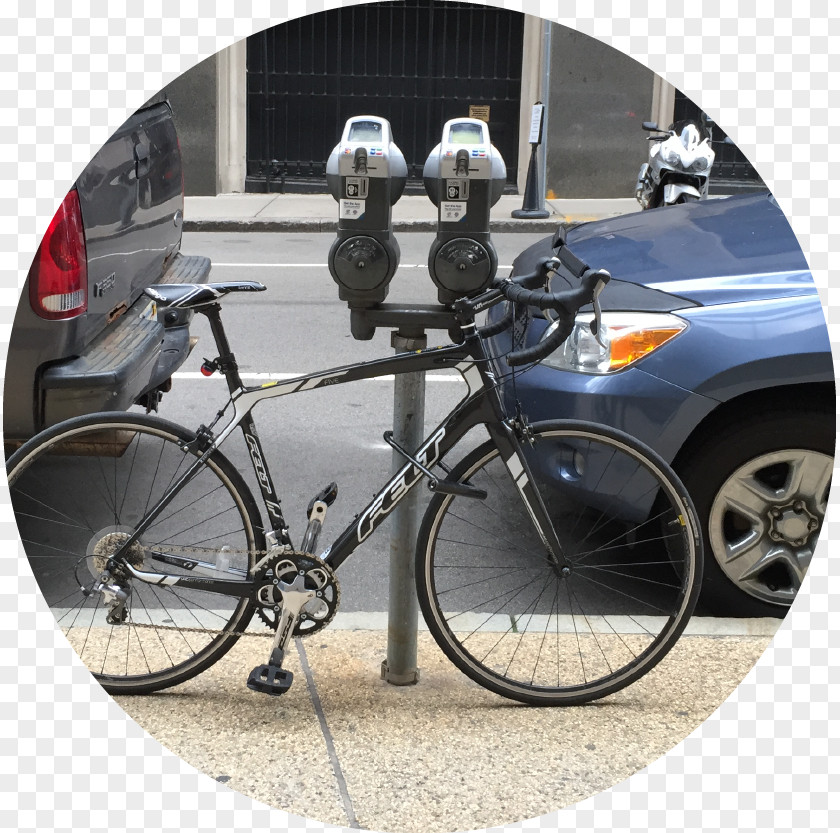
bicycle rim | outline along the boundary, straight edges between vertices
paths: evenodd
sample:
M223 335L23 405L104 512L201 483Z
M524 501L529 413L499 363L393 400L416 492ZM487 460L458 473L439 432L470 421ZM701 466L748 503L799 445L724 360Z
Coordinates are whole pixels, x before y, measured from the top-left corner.
M108 623L108 597L96 588L108 559L133 532L144 515L197 457L183 446L195 435L156 417L102 414L68 421L27 442L9 461L9 487L16 520L29 564L61 631L92 674L109 692L146 693L180 683L202 671L230 649L238 637L222 632L243 630L254 612L248 598L236 599L176 586L150 584L130 578L127 572L115 575L111 583L127 593L124 623ZM217 451L128 551L127 558L136 569L171 575L205 575L244 580L264 540L253 498L233 466Z
M534 425L534 443L525 450L532 472L556 530L570 572L566 574L542 545L518 490L492 442L472 452L449 477L487 491L486 500L439 494L430 503L420 532L417 556L418 597L429 628L441 648L464 673L486 688L513 699L532 704L571 705L603 697L632 683L659 662L676 641L691 616L699 589L701 567L696 517L687 493L665 463L645 447L620 431L569 422Z

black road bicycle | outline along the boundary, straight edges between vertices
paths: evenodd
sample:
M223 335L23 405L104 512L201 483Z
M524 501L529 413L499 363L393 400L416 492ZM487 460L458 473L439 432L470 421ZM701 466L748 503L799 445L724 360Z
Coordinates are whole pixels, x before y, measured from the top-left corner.
M248 687L271 694L287 691L292 674L281 666L291 638L316 633L336 616L340 594L336 571L422 480L434 492L418 534L415 579L422 613L438 645L461 671L488 690L533 705L578 704L607 695L637 680L659 662L678 639L692 613L700 585L702 560L698 521L687 492L667 464L650 449L621 431L581 421L529 422L521 413L507 414L500 390L500 357L491 355L489 338L511 324L513 314L481 330L475 316L504 300L550 311L560 323L543 342L505 356L511 368L533 366L567 339L577 310L596 301L610 275L586 267L558 240L557 254L532 275L500 280L478 297L454 303L451 318L463 334L460 342L252 387L245 387L221 323L219 302L228 292L264 290L254 282L155 286L146 291L161 307L188 308L207 315L219 353L210 366L225 375L231 396L212 424L191 431L156 416L110 412L67 420L27 442L8 460L8 481L17 524L29 562L60 628L95 678L111 693L148 693L181 683L209 667L230 649L256 616L275 632L269 660L250 674ZM397 449L407 460L331 545L317 554L318 536L337 489L333 483L312 500L301 546L294 546L252 417L257 402L318 388L391 374L444 369L458 370L469 388L466 396L416 450ZM265 508L265 517L241 475L219 449L237 428L242 429ZM486 428L489 439L452 466L446 462L461 439L477 425ZM571 289L551 294L546 288L552 271L573 281Z

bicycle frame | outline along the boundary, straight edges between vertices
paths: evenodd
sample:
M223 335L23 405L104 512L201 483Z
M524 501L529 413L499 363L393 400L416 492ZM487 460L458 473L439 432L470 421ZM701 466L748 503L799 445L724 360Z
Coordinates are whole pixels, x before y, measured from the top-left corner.
M249 387L243 385L216 308L206 310L220 355L216 362L228 382L234 414L215 437L196 438L200 455L185 473L153 507L114 558L138 539L185 483L189 481L209 457L238 427L242 430L271 526L269 541L294 549L252 415L253 408L262 401L315 389L385 376L450 368L459 372L469 388L465 397L416 450L408 450L413 458L395 473L366 506L320 555L331 568L335 570L380 526L400 502L424 477L423 469L435 467L472 428L483 424L500 452L550 557L560 570L567 566L554 530L523 453L521 444L528 441L515 421L507 418L496 379L482 340L473 322L466 326L464 343L416 351L317 372L290 380ZM138 580L166 585L183 584L209 592L240 596L247 582L190 576L155 574L138 570L127 563L123 565ZM199 562L166 555L156 560L186 566L201 566Z

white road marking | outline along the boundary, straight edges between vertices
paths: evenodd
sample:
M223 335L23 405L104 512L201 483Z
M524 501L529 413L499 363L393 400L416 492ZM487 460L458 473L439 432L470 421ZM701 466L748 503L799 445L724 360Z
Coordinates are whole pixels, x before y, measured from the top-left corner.
M300 373L242 373L241 377L243 381L283 381L301 378L307 374ZM172 377L177 380L200 380L212 379L224 381L224 377L220 374L215 374L210 377L205 377L201 372L187 372L175 372ZM426 381L434 382L461 382L463 378L459 375L427 374ZM395 375L388 375L357 381L371 381L375 382L386 381L394 381ZM315 382L321 380L316 378Z
M213 261L213 267L234 268L317 268L324 269L328 268L328 263L259 263L261 262L239 263L217 262ZM428 263L416 264L399 263L399 268L412 269L428 269ZM513 267L509 265L498 265L497 270L507 270Z

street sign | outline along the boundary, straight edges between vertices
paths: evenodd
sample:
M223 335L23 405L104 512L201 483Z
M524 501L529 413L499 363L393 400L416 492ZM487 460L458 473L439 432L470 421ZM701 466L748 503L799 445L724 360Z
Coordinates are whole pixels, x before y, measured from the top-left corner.
M540 144L542 140L542 133L544 109L544 105L539 102L533 105L532 110L531 123L529 141L532 144Z

